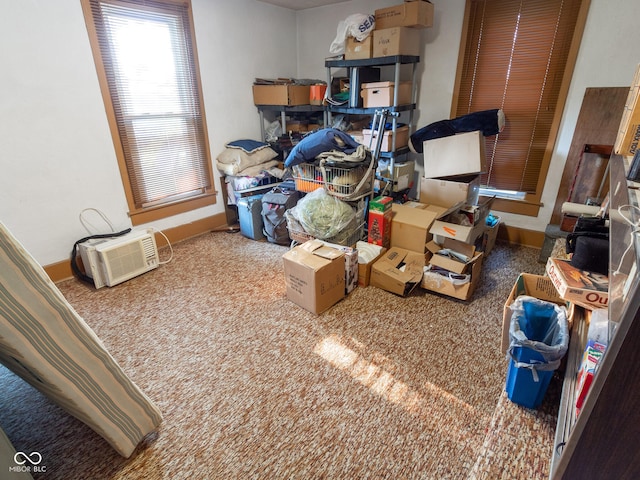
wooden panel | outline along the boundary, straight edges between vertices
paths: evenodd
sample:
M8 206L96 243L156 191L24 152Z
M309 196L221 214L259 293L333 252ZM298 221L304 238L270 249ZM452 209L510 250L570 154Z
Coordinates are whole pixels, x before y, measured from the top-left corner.
M561 208L563 203L569 199L569 194L584 147L588 144L599 145L614 145L627 96L629 91L629 87L604 87L586 89L571 145L567 157L563 174L550 224L560 224L562 217Z

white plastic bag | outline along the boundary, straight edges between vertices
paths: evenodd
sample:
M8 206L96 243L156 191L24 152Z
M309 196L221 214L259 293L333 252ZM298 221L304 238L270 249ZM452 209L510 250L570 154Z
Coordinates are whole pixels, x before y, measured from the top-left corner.
M369 15L361 14L352 14L344 20L339 22L337 29L337 34L330 47L330 53L337 54L344 52L347 37L352 36L358 41L363 41L374 30L375 24L375 16L370 14Z

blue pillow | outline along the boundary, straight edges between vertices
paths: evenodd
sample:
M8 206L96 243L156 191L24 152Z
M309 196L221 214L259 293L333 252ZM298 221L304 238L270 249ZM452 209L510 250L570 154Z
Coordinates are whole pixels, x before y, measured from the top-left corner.
M326 128L315 132L305 137L292 149L287 158L284 165L289 168L301 163L314 161L316 156L322 153L334 150L339 150L349 155L353 153L360 144L354 140L351 136L339 130L331 128Z
M264 142L248 139L241 139L226 144L225 147L230 148L236 148L240 149L249 154L253 153L264 148L269 146L269 144Z

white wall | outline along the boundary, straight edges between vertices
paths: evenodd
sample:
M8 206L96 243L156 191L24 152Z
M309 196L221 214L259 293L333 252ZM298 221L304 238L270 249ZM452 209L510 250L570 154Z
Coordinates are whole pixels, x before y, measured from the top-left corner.
M44 266L67 259L74 241L87 234L78 220L79 211L90 206L104 211L118 229L131 226L79 0L4 2L0 26L0 63L2 70L0 77L0 146L0 218ZM293 76L325 79L324 61L339 21L352 13L371 13L377 8L400 3L396 0L354 0L341 4L296 12L253 0L192 0L212 157L216 156L227 141L244 137L259 138L258 115L251 99L251 85L255 76ZM550 218L585 88L629 85L640 58L634 47L640 44L640 31L633 20L640 14L640 2L629 0L593 0L550 171L543 196L544 206L538 218L502 215L508 225L543 231ZM435 0L435 27L422 31L423 50L421 54L418 127L449 116L465 0ZM221 197L217 205L154 223L157 228L169 228L224 211Z
M126 202L89 43L80 0L3 1L3 14L0 18L0 63L2 71L0 75L0 146L0 218L42 265L67 260L74 242L87 234L77 218L82 209L93 207L103 211L118 230L131 226ZM296 76L296 20L294 11L251 0L192 0L212 158L219 153L226 142L240 138L259 138L260 131L257 112L252 101L251 86L256 76ZM223 211L222 197L216 205L156 222L154 226L163 229L191 222ZM90 213L87 218L98 228L104 225Z
M633 20L640 15L640 2L633 0L592 0L589 15L561 126L561 131L554 152L542 199L544 205L537 218L508 214L500 214L503 220L509 225L543 232L550 220L571 141L586 87L616 87L629 85L640 58L637 48L640 43L640 31ZM435 7L434 27L422 31L423 50L421 54L418 114L416 124L418 128L438 120L449 118L457 63L465 4L465 0L431 0ZM325 57L329 56L329 46L334 38L338 22L353 13L369 13L380 7L398 4L397 0L354 0L342 4L303 11L298 14L299 60L299 77L327 78L322 67Z

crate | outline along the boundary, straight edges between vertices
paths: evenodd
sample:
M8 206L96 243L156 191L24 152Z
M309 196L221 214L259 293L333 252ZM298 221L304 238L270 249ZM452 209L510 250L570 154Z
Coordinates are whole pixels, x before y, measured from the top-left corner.
M347 198L351 197L364 196L372 191L375 172L375 168L369 169L368 165L349 168L344 168L326 165L322 168L314 163L301 163L293 167L293 177L295 181L296 190L308 193L322 187L326 188L328 193L340 198ZM358 191L358 186L365 176L369 176L359 192Z

